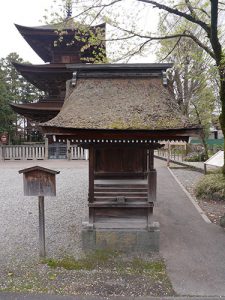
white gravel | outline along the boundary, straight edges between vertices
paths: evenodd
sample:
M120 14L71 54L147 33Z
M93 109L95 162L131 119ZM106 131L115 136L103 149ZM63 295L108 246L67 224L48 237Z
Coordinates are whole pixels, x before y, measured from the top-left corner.
M17 170L37 165L51 168L60 171L60 175L56 175L57 197L45 197L46 244L47 257L61 257L66 255L79 256L81 253L81 228L82 222L87 216L88 211L87 207L88 187L88 165L86 161L43 161L33 162L0 162L0 228L0 266L3 267L25 262L34 262L38 261L38 197L23 197L23 177Z

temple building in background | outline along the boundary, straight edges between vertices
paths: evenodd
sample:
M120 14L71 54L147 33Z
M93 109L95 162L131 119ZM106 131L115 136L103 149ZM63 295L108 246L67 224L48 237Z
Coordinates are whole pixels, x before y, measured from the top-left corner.
M73 71L67 68L67 64L88 64L105 60L105 24L94 26L88 28L82 27L77 23L70 19L66 19L63 23L54 25L48 25L32 27L27 27L19 25L15 25L19 32L36 53L46 63L41 65L23 64L14 63L14 68L29 82L45 93L44 97L37 99L37 103L18 104L12 103L11 106L15 112L22 115L32 121L43 122L51 119L57 115L61 108L65 97L66 89L66 81L72 78ZM92 45L86 46L91 35L96 35L96 45ZM60 40L60 34L63 34L63 38Z

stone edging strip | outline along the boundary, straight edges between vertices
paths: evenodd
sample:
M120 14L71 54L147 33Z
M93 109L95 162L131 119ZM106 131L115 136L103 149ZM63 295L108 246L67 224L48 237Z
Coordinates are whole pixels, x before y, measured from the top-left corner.
M200 207L196 202L191 195L186 189L183 185L173 173L169 167L167 167L170 173L181 188L183 191L187 196L201 216L205 222L209 224L212 223Z
M204 169L200 167L194 165L179 161L172 159L170 159L170 163L176 164L179 165L186 167L189 167L190 169L194 169L199 172L204 173ZM166 161L167 161L167 158L159 156L158 156L154 154L154 157L158 159L160 159Z

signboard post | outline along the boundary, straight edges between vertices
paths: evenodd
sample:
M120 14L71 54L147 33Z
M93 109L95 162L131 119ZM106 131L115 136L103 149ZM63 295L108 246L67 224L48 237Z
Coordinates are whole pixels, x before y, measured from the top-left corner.
M56 171L45 168L38 166L29 168L18 171L23 174L24 192L24 196L38 196L39 216L39 254L40 258L45 258L46 254L45 243L45 226L44 203L44 196L56 196L56 184L55 175L61 173L58 171Z
M38 196L39 212L39 255L40 257L44 257L46 256L45 243L45 223L44 206L44 196Z

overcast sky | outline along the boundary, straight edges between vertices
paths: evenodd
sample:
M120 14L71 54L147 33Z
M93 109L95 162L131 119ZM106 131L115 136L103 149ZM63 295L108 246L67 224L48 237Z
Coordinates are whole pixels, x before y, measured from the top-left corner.
M40 59L26 42L17 30L14 25L14 23L21 25L28 26L35 26L43 24L43 22L40 22L42 18L45 13L45 9L49 9L53 1L51 0L1 0L0 8L0 31L1 39L0 54L0 58L6 56L12 52L16 52L25 60L35 64L43 63L44 62ZM151 11L145 12L145 22L149 23L150 20L153 25L155 28L157 21L157 11ZM154 58L155 57L151 56L147 60L149 62L153 62ZM141 58L137 61L146 61L147 58ZM133 0L127 0L128 4Z
M25 60L29 61L33 63L42 63L42 61L25 41L16 28L15 29L14 23L26 26L34 26L42 24L39 21L45 13L45 8L48 8L52 2L51 0L1 0L0 8L0 34L1 40L0 53L0 57L5 57L11 52L16 52Z

